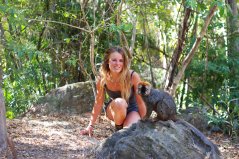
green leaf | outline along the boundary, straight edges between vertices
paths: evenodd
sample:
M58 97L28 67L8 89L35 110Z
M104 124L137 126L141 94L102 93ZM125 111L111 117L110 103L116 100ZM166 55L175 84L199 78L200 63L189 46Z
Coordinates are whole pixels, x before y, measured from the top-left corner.
M67 12L65 12L63 13L64 17L69 17L71 15Z
M70 43L71 39L69 38L65 38L64 40L68 45Z
M12 111L7 111L6 114L6 118L10 119L14 119L15 117L14 112Z
M188 7L194 9L197 7L197 1L195 0L186 0L186 7Z

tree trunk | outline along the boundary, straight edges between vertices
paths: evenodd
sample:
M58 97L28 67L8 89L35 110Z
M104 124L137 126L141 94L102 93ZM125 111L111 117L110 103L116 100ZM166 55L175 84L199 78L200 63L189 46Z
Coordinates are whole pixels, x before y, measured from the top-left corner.
M7 157L3 155L6 155L8 145L10 146L12 153L12 155L13 159L16 159L17 157L17 155L15 149L14 144L10 137L7 136L6 119L6 112L4 98L2 90L2 79L3 75L1 61L2 63L1 55L0 57L0 158L5 157ZM0 21L0 49L3 48L5 48L6 43L4 35L4 30L2 26L2 24Z
M3 151L4 153L4 149L5 151L7 147L7 142L6 138L7 140L6 124L5 109L4 101L1 87L0 89L0 153L1 155Z
M95 38L94 33L93 31L90 35L90 61L92 69L92 71L95 77L97 77L98 74L97 73L95 63L95 58L94 51L95 47L94 49L95 45Z
M0 65L0 154L4 154L2 153L6 150L7 146L7 138L6 121L6 115L5 117L6 112L5 108L4 99L2 91L2 70ZM0 57L0 61L1 63L1 59Z
M144 45L145 45L145 49L144 49L147 55L149 63L149 66L151 78L151 83L154 88L156 87L156 84L154 80L154 76L153 72L152 63L151 56L149 51L149 47L148 34L146 27L147 23L148 23L146 14L145 17L143 19L143 30L145 38Z
M174 96L176 89L179 84L179 83L182 78L187 67L191 61L196 52L196 51L198 48L202 39L206 33L206 31L215 12L217 8L217 6L216 5L211 8L209 13L205 20L204 26L203 27L201 31L199 36L197 37L195 42L190 51L183 61L182 63L182 67L181 67L173 81L173 82L172 86L168 89L170 94Z
M133 56L133 53L135 52L133 52L135 44L136 35L136 31L137 17L133 17L132 21L133 27L131 41L130 47L129 51L132 56Z
M227 3L229 7L229 15L227 20L228 24L228 52L229 64L230 74L229 78L230 83L230 87L238 87L239 85L239 84L238 80L234 80L239 78L239 68L238 70L239 64L238 65L239 55L239 24L238 13L237 4L236 0L227 0ZM233 96L236 97L236 95Z
M6 151L7 145L7 139L6 141L7 137L6 124L6 119L5 114L6 114L5 110L5 106L4 101L2 90L2 68L1 64L2 60L0 55L0 154L4 154L2 153L5 149ZM4 30L2 26L2 22L0 20L0 49L4 47L5 43L4 32Z
M179 59L183 50L185 40L187 31L188 31L189 19L191 13L191 9L187 8L185 11L185 14L182 26L182 29L180 26L178 34L179 38L178 39L178 43L176 48L173 53L172 59L170 63L169 69L167 74L165 86L165 90L169 90L173 83L173 79L175 75L177 68Z
M6 111L5 107L4 98L2 90L2 70L0 65L0 158L5 157L6 157L7 153L7 147L9 146L12 153L12 158L15 159L17 158L17 154L15 148L14 143L11 138L7 135L6 120ZM1 58L0 60L1 62Z

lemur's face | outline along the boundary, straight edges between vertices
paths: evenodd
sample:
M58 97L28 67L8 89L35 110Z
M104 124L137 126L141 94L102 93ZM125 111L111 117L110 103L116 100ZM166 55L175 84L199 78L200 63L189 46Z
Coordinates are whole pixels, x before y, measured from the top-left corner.
M138 94L144 96L148 96L150 94L151 86L148 82L140 82L138 85Z

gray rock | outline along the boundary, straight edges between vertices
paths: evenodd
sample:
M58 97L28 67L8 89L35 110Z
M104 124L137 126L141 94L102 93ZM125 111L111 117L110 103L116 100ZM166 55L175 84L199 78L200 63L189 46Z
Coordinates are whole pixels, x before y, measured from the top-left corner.
M123 129L117 132L100 144L96 150L95 158L123 159L127 158L128 159L134 158L141 159L147 159L151 158L156 159L203 159L207 158L214 159L221 159L220 153L216 145L215 145L210 141L197 129L190 124L185 121L181 120L174 122L170 120L168 121L159 121L155 122L147 121L140 121L129 128Z
M209 127L208 123L209 121L207 120L209 120L207 115L207 111L203 108L195 107L189 107L189 108L182 110L180 110L177 116L179 118L184 120L188 122L198 129L202 132L206 133L207 132Z
M94 95L92 88L91 82L87 81L89 82L80 82L67 85L58 88L50 91L47 95L39 99L33 106L30 110L28 114L34 115L33 114L47 115L51 114L55 115L60 114L79 114L91 111L95 100Z

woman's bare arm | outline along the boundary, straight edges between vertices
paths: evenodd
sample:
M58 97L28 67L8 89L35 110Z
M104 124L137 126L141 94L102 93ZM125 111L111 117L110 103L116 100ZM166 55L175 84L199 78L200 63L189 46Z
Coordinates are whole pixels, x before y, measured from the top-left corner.
M92 136L93 129L93 125L94 125L97 118L101 112L102 110L104 99L104 89L105 88L101 87L101 84L100 79L98 79L96 83L96 88L97 92L95 101L92 112L89 124L85 129L80 132L83 135L87 135Z
M104 89L101 85L101 83L99 79L98 79L96 83L96 88L97 92L95 101L92 112L90 121L89 125L94 125L95 122L100 113L101 113L103 105L104 99Z
M138 96L137 90L138 84L141 80L139 75L137 74L139 73L134 72L132 76L132 83L134 87L135 97L136 95L136 100L138 105L140 117L143 118L146 114L147 109L146 108L145 104L141 96L139 94Z

